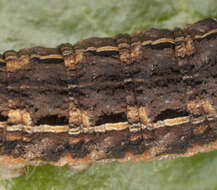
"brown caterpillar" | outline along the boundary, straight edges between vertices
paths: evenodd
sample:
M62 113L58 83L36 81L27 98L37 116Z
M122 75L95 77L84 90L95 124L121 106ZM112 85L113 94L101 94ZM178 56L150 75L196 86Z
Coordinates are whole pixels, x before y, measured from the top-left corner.
M40 165L48 163L60 166L67 164L73 167L82 167L95 162L126 161L130 160L137 161L143 161L192 155L196 153L216 149L217 143L217 20L209 18L185 27L185 29L163 30L153 29L137 33L133 35L118 35L111 38L92 38L80 41L74 45L68 44L63 44L55 48L34 47L21 50L17 52L12 50L6 51L0 57L0 161L3 165L12 169L23 167L27 165Z

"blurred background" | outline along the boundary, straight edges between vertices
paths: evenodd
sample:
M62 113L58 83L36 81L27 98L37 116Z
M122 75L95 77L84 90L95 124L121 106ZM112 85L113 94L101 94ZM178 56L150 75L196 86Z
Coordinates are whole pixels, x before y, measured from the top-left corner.
M142 30L152 28L167 28L182 27L186 24L190 24L207 17L213 17L217 18L217 0L143 0L89 0L39 0L35 1L27 0L0 0L0 54L9 49L16 49L25 48L35 46L40 46L53 47L66 42L74 43L79 40L95 36L100 37L111 36L120 33L132 33L138 30ZM78 172L73 172L68 170L64 167L60 168L48 165L41 167L26 167L24 176L9 180L0 180L0 190L61 190L65 189L70 190L166 190L181 190L185 189L198 190L213 190L217 189L217 150L209 153L203 153L187 158L179 158L167 161L157 161L142 163L115 163L104 165L93 165L88 169Z

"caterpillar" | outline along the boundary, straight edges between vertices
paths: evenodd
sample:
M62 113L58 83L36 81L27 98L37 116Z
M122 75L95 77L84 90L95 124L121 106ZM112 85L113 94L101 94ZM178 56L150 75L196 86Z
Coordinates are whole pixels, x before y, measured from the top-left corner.
M66 164L75 168L82 168L92 163L98 162L105 163L113 161L145 161L157 159L173 158L179 156L189 156L199 152L209 151L217 148L217 20L213 18L208 18L187 26L183 29L177 28L172 30L160 29L152 29L135 33L131 35L121 34L108 38L91 38L80 41L73 45L69 43L59 45L55 48L36 47L22 49L18 51L8 50L0 55L0 163L13 170L29 165L41 165L49 163L55 165L62 166ZM15 176L22 174L18 172Z

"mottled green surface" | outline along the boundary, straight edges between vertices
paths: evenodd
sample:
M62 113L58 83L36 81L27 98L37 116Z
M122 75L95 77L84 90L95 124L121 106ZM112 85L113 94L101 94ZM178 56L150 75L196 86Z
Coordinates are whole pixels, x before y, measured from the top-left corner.
M147 0L87 0L39 0L35 1L25 0L0 0L0 52L10 49L16 49L41 45L50 47L54 47L61 43L68 42L72 42L92 36L110 36L115 34L124 32L131 33L136 31L153 27L164 28L172 28L176 26L183 26L187 23L192 23L200 19L207 17L217 17L217 0ZM52 166L47 166L35 168L29 167L25 169L27 175L11 180L0 180L0 189L19 190L60 190L67 189L86 190L93 189L102 190L106 189L137 190L181 190L186 189L197 190L201 189L212 190L217 189L217 151L199 154L189 158L180 158L168 161L158 161L143 163L116 163L104 165L94 165L88 169L74 174L65 168L59 168Z

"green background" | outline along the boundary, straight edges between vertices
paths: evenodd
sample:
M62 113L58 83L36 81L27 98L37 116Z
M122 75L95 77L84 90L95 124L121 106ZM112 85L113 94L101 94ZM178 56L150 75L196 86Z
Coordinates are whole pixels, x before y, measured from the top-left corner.
M217 18L217 0L211 0L119 0L60 0L39 0L35 1L25 0L0 0L0 51L2 54L5 50L12 49L17 50L24 47L41 46L54 47L59 44L67 42L75 43L78 40L93 36L110 36L119 33L132 33L136 31L154 27L159 28L167 28L182 27L188 23L192 23L207 17L213 17ZM78 172L73 172L66 169L66 167L60 168L52 166L34 167L29 167L25 168L25 175L11 180L0 180L0 189L19 190L61 190L66 189L87 190L91 189L102 190L106 189L136 190L181 190L186 189L197 190L201 189L212 190L217 189L217 151L199 154L189 158L182 158L166 161L157 161L142 163L115 163L104 165L93 165L88 169Z

